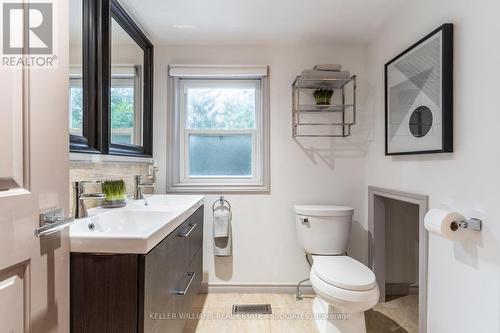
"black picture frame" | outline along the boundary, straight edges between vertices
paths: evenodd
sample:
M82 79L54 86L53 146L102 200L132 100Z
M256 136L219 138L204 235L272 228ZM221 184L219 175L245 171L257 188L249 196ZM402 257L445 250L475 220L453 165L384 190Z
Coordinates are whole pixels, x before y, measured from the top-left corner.
M153 64L154 52L153 45L117 0L85 0L83 4L83 50L82 59L83 113L83 136L70 135L70 152L79 153L102 154L143 157L152 157L153 149ZM111 22L112 18L119 24L144 51L143 98L143 135L142 146L111 143L110 125L111 53Z
M445 23L386 63L384 72L385 86L385 156L404 155L426 154L443 153L453 153L453 23ZM442 32L441 57L441 98L442 120L442 147L439 149L412 151L389 152L389 127L388 129L389 113L390 113L388 100L389 96L388 85L388 67L412 51L419 47L422 43L435 36L438 32Z

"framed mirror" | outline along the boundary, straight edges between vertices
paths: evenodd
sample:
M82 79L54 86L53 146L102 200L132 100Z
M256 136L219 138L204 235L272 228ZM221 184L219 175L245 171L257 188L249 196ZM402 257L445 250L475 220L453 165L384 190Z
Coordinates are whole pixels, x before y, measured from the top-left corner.
M153 60L153 45L117 1L111 0L110 37L110 55L108 101L108 134L109 150L111 154L125 155L152 156L152 140Z
M70 151L78 153L92 153L148 157L152 156L153 57L153 45L119 3L115 0L71 0L70 5L71 18L70 29L70 48L69 101L68 105L70 142Z

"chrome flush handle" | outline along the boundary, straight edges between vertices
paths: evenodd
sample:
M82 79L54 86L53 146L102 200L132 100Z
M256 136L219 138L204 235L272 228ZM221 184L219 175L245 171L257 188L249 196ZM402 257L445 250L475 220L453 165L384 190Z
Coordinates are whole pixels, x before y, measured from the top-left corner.
M302 224L307 224L309 223L309 219L305 216L301 216L300 215L299 220Z

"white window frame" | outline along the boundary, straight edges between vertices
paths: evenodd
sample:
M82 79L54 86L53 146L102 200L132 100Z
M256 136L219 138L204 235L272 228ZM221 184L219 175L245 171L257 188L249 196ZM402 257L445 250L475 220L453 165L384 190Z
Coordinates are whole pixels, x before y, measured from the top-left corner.
M169 131L167 146L168 159L167 176L167 191L188 193L192 192L213 193L252 192L269 192L269 135L268 86L267 76L216 76L205 77L201 76L182 76L169 76L169 88L170 110L168 119ZM256 107L255 112L255 129L239 129L223 130L188 129L186 120L187 114L187 89L199 87L228 87L255 88ZM252 138L252 157L251 176L189 176L189 135L221 136L236 135L250 134Z

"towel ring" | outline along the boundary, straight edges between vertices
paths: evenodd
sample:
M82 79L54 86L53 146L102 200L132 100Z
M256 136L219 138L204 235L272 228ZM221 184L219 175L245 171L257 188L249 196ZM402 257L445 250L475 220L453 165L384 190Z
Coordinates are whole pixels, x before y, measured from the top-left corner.
M215 201L212 205L212 211L215 212L215 209L218 208L223 207L227 207L230 213L231 211L231 206L229 202L225 199L224 200L224 196L220 196L218 200ZM217 208L216 205L218 202L219 206Z

